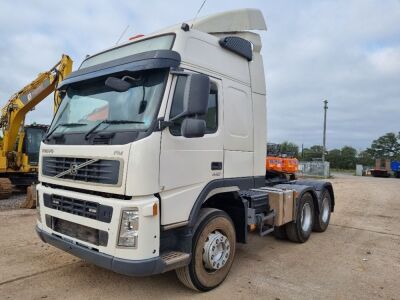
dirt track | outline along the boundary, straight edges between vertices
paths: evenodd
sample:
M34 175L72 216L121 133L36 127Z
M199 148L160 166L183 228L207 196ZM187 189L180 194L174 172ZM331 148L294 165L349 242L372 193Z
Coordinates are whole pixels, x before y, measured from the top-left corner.
M352 298L373 298L400 299L400 179L363 178L341 175L332 180L336 194L336 210L332 217L330 228L323 234L314 233L306 244L296 244L277 240L272 237L259 237L251 234L249 244L238 246L236 261L226 281L216 290L203 294L195 293L183 287L175 277L174 272L146 278L129 278L88 264L70 255L42 243L34 234L35 210L14 210L0 211L0 298L9 299L84 299L179 298L203 298L224 299L241 298L288 299L301 298L305 299L326 297L335 299Z

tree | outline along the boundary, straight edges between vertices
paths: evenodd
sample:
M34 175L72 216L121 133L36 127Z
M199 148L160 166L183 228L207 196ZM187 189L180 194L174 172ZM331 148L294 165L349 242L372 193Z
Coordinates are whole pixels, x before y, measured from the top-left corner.
M356 164L356 160L357 150L350 146L344 146L341 150L341 157L340 161L339 168L344 169L354 169Z
M282 143L280 148L282 154L286 154L289 156L293 156L298 158L299 154L299 149L298 145L295 144L291 142L286 141Z
M359 153L357 157L357 163L362 165L365 166L373 166L375 162L373 156L366 150L364 150Z
M310 161L318 159L320 160L322 157L323 147L319 145L315 145L309 148L304 148L302 155L302 160L306 161Z
M373 141L371 147L367 149L368 153L375 159L400 159L400 131L397 135L394 133L388 133L384 135Z
M345 146L340 149L333 149L329 151L326 157L326 160L329 161L330 165L331 168L346 169L354 169L357 162L357 150L350 146Z
M326 157L326 160L329 161L331 169L332 168L340 168L339 165L340 167L341 154L341 150L339 149L333 149L329 151Z

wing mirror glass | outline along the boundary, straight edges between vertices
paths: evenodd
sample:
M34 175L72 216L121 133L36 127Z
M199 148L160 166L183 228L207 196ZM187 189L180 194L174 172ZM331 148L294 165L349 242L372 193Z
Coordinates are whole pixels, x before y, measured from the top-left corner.
M189 74L183 73L184 76L187 76L183 96L183 112L169 120L172 121L182 117L195 117L203 115L207 112L209 91L210 91L210 81L209 77L203 74Z
M185 87L183 103L183 110L186 116L192 116L203 115L207 112L208 100L210 88L210 81L209 77L203 74L190 74L187 79Z

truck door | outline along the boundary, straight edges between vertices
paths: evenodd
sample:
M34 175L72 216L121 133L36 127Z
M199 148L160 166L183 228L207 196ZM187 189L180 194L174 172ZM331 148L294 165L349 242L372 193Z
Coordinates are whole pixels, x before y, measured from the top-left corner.
M221 80L211 79L211 85L208 103L208 111L206 115L202 116L206 122L206 132L204 136L199 138L186 138L181 136L181 124L184 119L178 119L170 126L162 131L160 163L160 188L162 192L160 194L162 200L161 211L161 224L163 225L186 221L194 203L201 191L208 182L219 178L223 178L223 160L222 121L223 116L222 111L222 87ZM175 85L170 94L166 115L166 120L169 120L183 111L183 96L186 76L178 76L174 79Z

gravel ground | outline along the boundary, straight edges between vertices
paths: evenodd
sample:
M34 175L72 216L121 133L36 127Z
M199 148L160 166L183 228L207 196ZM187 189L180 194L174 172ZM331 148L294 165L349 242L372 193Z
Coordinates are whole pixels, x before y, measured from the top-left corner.
M174 272L143 278L133 278L117 274L97 267L41 242L34 233L35 211L23 209L0 211L0 298L5 299L146 299L150 298L163 299L259 299L400 299L400 179L364 178L350 176L338 175L332 180L336 195L336 207L328 230L324 233L313 233L309 241L303 245L277 240L270 236L262 237L250 233L249 244L238 244L236 258L229 276L221 286L210 292L201 294L187 289L178 282Z
M21 204L25 201L26 197L26 193L20 193L13 193L13 195L9 198L0 200L0 211L4 210L17 209L19 208Z

